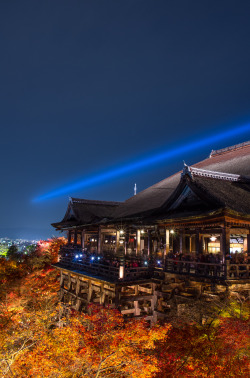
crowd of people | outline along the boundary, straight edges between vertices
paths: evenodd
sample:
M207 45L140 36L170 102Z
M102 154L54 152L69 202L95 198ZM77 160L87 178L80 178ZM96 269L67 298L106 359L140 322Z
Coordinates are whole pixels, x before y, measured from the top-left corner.
M142 256L123 256L123 261L116 255L99 254L96 252L90 252L86 249L82 251L71 249L73 250L63 252L62 257L66 257L72 261L82 264L100 264L106 266L118 268L122 264L128 269L154 266L169 271L175 271L180 273L184 272L189 273L194 271L198 274L213 275L219 275L223 270L222 264L223 262L223 256L219 253L195 254L178 252L174 253L171 250L166 257L165 262L163 258L150 258L146 255ZM237 253L227 254L225 258L231 264L250 264L250 256L246 253Z

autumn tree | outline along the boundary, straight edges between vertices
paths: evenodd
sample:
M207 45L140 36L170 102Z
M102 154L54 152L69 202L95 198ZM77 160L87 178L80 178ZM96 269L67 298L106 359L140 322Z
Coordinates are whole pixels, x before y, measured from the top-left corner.
M20 255L18 251L18 247L15 245L11 245L8 249L6 254L7 258L12 260L17 261L20 259Z

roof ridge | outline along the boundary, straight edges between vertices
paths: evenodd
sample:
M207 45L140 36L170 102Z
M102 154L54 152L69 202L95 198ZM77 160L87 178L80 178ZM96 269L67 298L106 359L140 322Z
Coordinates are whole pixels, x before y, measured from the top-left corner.
M101 205L108 205L112 206L121 204L121 202L115 201L111 201L91 200L87 199L73 198L71 196L71 202L74 203L90 204Z
M187 174L191 176L198 176L207 177L225 180L230 181L239 181L239 180L241 176L240 175L223 172L212 171L204 169L196 168L191 166L187 166L185 163L183 170L182 176L186 175Z
M244 148L250 145L250 141L246 141L235 145L220 149L216 150L212 150L209 157L211 158L212 157L223 154L229 152L239 149Z

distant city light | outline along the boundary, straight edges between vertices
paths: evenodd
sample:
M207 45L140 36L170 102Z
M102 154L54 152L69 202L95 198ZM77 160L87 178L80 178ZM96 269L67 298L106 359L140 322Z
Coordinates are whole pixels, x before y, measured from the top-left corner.
M169 149L165 151L152 156L147 157L144 159L138 160L132 163L126 164L93 176L87 177L82 180L70 184L36 197L32 202L38 202L53 198L67 194L71 194L81 189L97 185L101 183L141 169L150 166L152 166L162 161L181 155L183 156L185 153L199 149L206 146L212 146L214 143L234 137L246 133L250 131L250 124L239 126L239 127L227 130L217 134L213 134L203 139L197 139L190 143L184 143L177 147Z

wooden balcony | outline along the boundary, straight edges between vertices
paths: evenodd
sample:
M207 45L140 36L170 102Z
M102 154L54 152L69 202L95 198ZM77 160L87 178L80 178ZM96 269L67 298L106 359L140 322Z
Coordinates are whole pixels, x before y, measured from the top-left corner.
M167 259L165 265L164 271L172 273L194 276L214 278L235 279L250 279L250 264L231 264L227 260L225 264L219 263L206 263L191 261L180 261L171 259Z
M219 263L208 263L192 261L180 261L172 259L166 259L165 264L160 263L152 264L152 262L147 266L129 267L121 265L113 266L113 261L102 258L95 257L93 260L89 259L82 260L81 258L76 259L75 254L65 254L55 266L78 272L87 275L109 281L109 282L134 281L156 278L160 279L164 278L165 273L188 276L209 278L215 280L242 280L250 278L250 264L230 264L229 260L225 264Z

